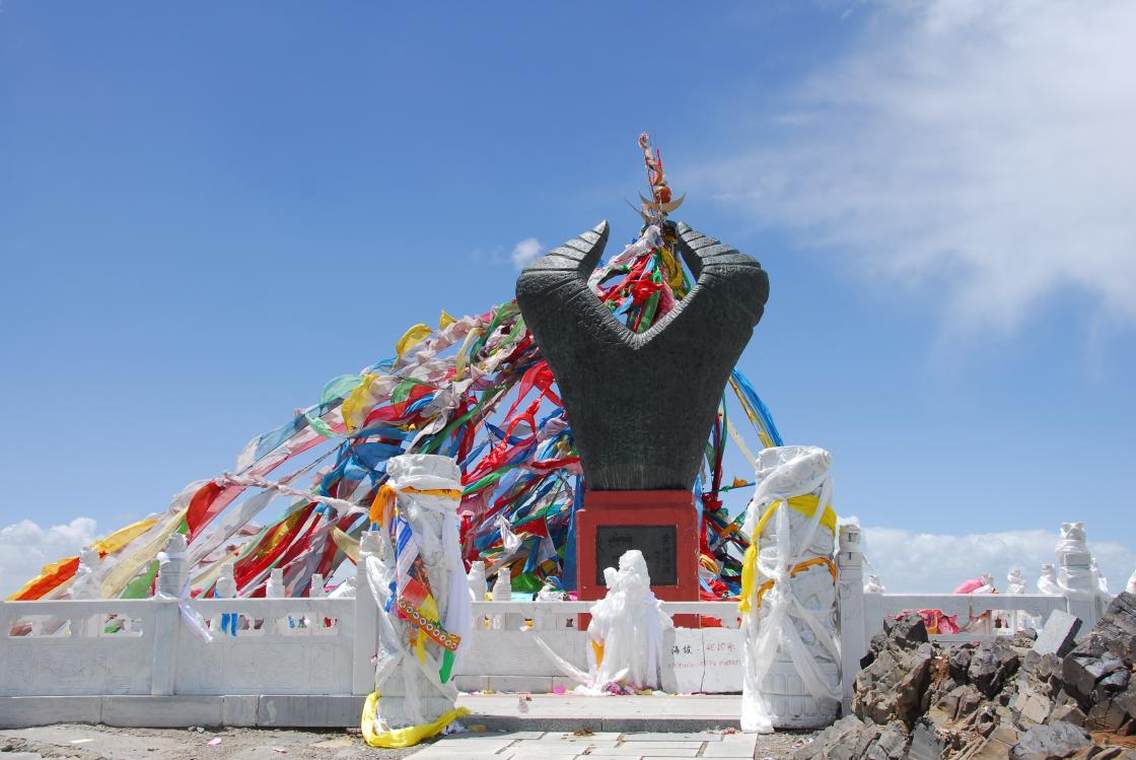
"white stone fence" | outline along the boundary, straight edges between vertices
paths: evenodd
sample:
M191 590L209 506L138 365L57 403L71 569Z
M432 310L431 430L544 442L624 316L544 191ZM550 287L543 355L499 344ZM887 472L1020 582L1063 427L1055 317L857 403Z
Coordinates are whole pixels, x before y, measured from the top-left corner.
M134 725L184 725L220 723L231 725L337 725L373 687L377 629L377 609L360 572L356 598L290 598L97 600L0 603L0 726L45 719L29 699L44 697L83 697L100 701L94 720L133 724L113 712L142 698L206 700L211 706L204 712L136 713ZM535 643L538 635L563 658L586 671L589 646L577 618L591 607L589 602L474 602L475 627L466 642L456 675L458 687L468 691L550 692L573 688ZM993 611L1045 619L1053 609L1065 610L1083 619L1085 631L1097 621L1105 600L1083 588L1063 595L864 594L858 528L842 525L838 556L838 600L845 702L850 698L853 680L871 637L900 612L929 608L958 616L960 622L991 620ZM735 602L663 602L664 610L673 615L697 615L717 619L722 627L677 628L670 646L679 692L740 692L743 648ZM203 619L214 640L207 644L188 621L183 606ZM976 639L1012 632L982 625L955 638ZM331 700L343 705L339 712L312 716L315 705ZM1079 566L1062 567L1062 578L1088 577ZM167 596L176 584L163 584Z

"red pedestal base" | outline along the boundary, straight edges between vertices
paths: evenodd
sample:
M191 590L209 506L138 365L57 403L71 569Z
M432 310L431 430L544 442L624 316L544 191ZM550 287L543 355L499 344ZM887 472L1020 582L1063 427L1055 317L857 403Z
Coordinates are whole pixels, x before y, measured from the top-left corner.
M670 601L697 601L699 597L698 566L699 528L691 491L664 490L660 491L589 491L585 493L583 508L576 513L577 560L577 593L580 600L590 601L602 598L606 592L601 571L605 565L615 567L620 554L627 549L638 549L643 552L652 571L652 590L659 599ZM675 625L683 627L697 627L698 615L675 615ZM588 616L581 616L580 626L586 626Z

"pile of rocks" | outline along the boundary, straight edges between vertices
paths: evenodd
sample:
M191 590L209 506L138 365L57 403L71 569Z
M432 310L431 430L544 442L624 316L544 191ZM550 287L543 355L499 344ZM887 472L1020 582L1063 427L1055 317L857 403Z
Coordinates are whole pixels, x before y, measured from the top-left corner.
M1064 613L1054 613L1039 636L1032 631L980 643L942 644L929 640L922 620L914 614L891 623L872 642L856 680L852 714L841 719L796 753L798 759L932 760L938 758L978 758L1136 760L1136 594L1118 595L1096 627L1075 643L1080 621Z

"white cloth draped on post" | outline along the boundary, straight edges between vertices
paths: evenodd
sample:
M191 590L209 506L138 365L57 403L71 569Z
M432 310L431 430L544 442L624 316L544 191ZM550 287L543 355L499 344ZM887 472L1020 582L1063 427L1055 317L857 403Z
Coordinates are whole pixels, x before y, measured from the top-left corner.
M608 593L591 608L592 619L588 631L596 664L596 684L601 687L611 682L625 681L630 687L657 689L663 685L664 632L673 628L673 623L650 588L648 569L642 552L630 549L621 556L618 570L613 574Z
M752 541L744 561L741 603L745 648L741 723L743 730L769 733L776 727L809 727L830 724L841 702L839 671L840 653L835 627L835 566L832 561L836 518L832 508L831 454L817 447L789 446L764 449L755 462L757 484L747 512L743 529ZM785 682L796 681L802 693L786 693Z
M1055 566L1051 563L1043 563L1041 566L1041 572L1036 584L1039 593L1049 596L1062 596L1063 592L1058 582L1056 570Z
M582 694L602 694L614 683L637 689L674 689L673 668L668 668L670 645L674 626L670 616L665 613L650 587L650 578L644 555L638 550L629 550L620 557L619 568L605 568L606 596L590 607L591 622L587 631L592 651L589 673L584 673L559 656L537 635L536 640L539 646L566 674L581 684L575 691Z
M886 588L878 575L873 574L869 574L868 578L863 587L864 593L886 593Z
M452 679L461 644L472 627L471 601L461 554L457 508L461 499L460 469L452 458L434 455L411 454L394 457L387 463L388 482L382 487L371 512L378 529L364 534L361 549L369 589L379 608L379 637L374 691L363 709L362 728L369 745L384 747L405 747L439 732L465 712L454 707L458 692Z

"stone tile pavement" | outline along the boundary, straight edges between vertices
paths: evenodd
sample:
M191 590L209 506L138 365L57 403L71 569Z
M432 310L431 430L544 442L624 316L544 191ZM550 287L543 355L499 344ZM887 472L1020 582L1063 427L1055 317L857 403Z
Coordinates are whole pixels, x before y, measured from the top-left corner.
M553 731L570 732L585 728L597 733L663 731L712 731L729 728L740 729L740 696L734 695L600 696L535 694L469 694L459 696L458 705L471 709L472 715L464 721L467 725L482 724L490 731Z
M652 760L666 758L707 758L746 760L790 757L794 748L804 742L799 735L785 734L763 737L751 734L715 732L680 733L645 733L534 731L522 731L509 733L467 733L444 737L409 756L409 760Z

